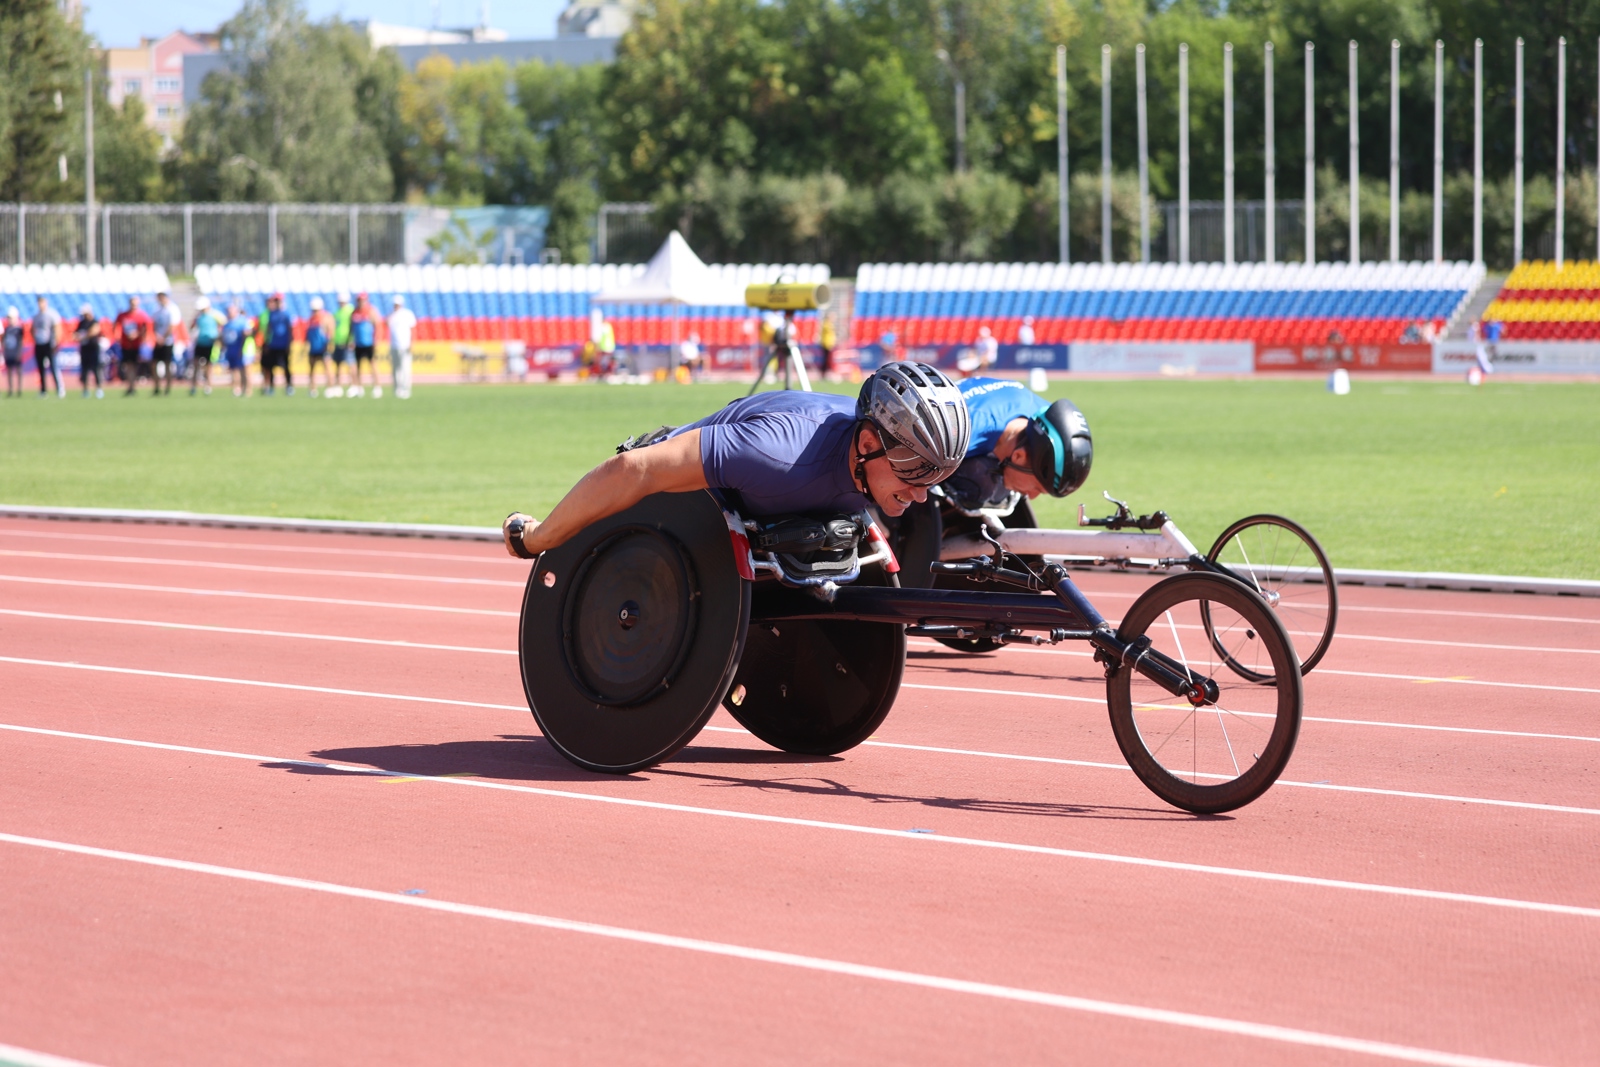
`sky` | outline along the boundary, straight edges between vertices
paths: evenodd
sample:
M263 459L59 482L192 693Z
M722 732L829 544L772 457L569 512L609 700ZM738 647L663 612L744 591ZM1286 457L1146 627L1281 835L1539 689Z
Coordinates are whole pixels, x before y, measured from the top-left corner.
M239 0L85 0L85 27L106 47L136 46L140 37L158 37L177 29L196 31L213 30L239 8ZM453 27L477 24L481 0L305 0L312 19L320 20L335 15L350 19L370 19L404 25ZM556 18L566 5L562 0L490 0L489 24L507 31L513 39L554 37Z

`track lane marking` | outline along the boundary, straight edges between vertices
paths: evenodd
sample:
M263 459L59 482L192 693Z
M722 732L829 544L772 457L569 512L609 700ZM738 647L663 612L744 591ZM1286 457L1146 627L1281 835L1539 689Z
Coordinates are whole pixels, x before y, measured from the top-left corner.
M0 574L0 582L158 593L331 605L475 615L508 618L520 618L520 612L445 606L387 602L228 590L219 590L54 578Z
M16 657L0 656L1 663L83 670L100 673L123 674L316 693L520 712L528 710L523 706L459 700L223 677ZM1277 784L1323 788L1335 791L1458 802L1575 814L1600 815L1600 810L1561 805L1394 790L1372 787L1297 782L1280 779ZM920 685L902 682L902 688L968 692L1104 704L1096 699L1054 694ZM975 750L930 750L1077 766L1126 770L1118 765L1053 757L1037 757L979 752ZM881 742L867 741L877 747L912 747ZM1350 720L1329 719L1320 721L1346 723ZM733 732L730 728L706 727L715 730ZM1596 740L1591 738L1574 738L1578 740Z
M1594 618L1451 610L1443 609L1403 608L1340 604L1339 611L1361 611L1391 614L1407 614L1486 619L1572 623L1600 625L1600 618ZM1414 592L1427 592L1424 590L1410 590Z
M855 978L989 998L1308 1047L1313 1047L1450 1067L1526 1067L1514 1062L1262 1023L1049 992L650 931L364 888L331 882L0 832L0 842L95 858L420 909L452 915L482 919Z
M95 1067L95 1065L82 1061L0 1043L0 1067Z
M67 621L146 627L164 630L182 630L252 636L260 636L396 647L400 648L513 656L519 655L516 650L438 644L386 639L279 631L197 624L79 615L0 608L0 615Z
M142 565L171 566L278 574L366 579L379 579L447 584L525 588L526 580L511 581L499 579L421 575L393 572L372 572L289 567L176 558L123 556L65 553L0 548L0 557Z
M905 830L649 800L466 777L414 774L403 771L290 757L276 757L11 724L0 724L0 730L272 764L284 764L339 772L377 779L396 778L471 788L479 788L651 810L942 844L1265 882L1561 915L1600 920L1600 907L1572 905L1291 874L950 835L930 834Z
M227 550L270 551L315 555L345 555L365 558L376 557L487 563L499 566L517 562L505 553L502 545L496 542L479 542L493 548L481 555L446 554L389 550L367 550L348 548L321 548L299 545L190 539L127 537L118 543L126 545L155 545L173 547L197 547ZM91 541L103 545L112 539L102 535L62 532L54 530L18 530L0 527L0 536L15 536L39 539ZM341 537L384 537L380 535L359 533L327 535ZM301 531L284 531L303 536Z

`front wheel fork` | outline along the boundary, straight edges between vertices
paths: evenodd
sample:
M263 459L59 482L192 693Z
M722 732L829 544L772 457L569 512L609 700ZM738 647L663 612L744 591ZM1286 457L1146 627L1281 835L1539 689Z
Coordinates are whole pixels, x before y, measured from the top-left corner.
M1211 678L1195 673L1182 663L1153 648L1149 636L1141 636L1132 642L1123 642L1106 623L1089 633L1089 641L1095 647L1095 660L1104 665L1108 679L1123 668L1134 670L1154 682L1172 695L1186 699L1194 707L1214 705L1220 696L1218 686Z

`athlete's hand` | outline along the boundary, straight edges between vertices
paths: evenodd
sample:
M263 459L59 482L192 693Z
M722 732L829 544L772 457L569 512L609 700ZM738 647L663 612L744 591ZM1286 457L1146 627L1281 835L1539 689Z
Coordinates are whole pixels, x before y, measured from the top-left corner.
M502 526L503 542L509 554L517 558L527 559L536 557L525 546L525 535L540 525L538 520L522 513L513 513L507 517ZM513 541L513 524L520 522L521 526Z

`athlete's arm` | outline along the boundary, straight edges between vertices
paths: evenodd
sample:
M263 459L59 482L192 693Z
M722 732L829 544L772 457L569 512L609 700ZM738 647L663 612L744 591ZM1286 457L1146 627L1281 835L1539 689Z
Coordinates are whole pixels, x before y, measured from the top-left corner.
M700 453L700 429L694 429L655 445L631 450L611 457L584 476L555 507L543 522L528 520L523 533L523 544L528 551L538 553L557 547L589 525L631 507L645 497L658 492L689 492L708 488Z

